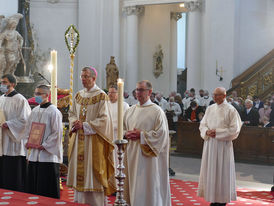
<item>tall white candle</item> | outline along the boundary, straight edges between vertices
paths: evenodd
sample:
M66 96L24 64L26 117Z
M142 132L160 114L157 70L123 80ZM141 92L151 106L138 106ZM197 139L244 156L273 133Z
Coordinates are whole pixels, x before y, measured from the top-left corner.
M118 136L117 134L118 140L122 140L123 138L123 99L124 87L124 83L122 79L118 79L117 81L118 89Z
M51 63L52 67L51 76L51 103L56 106L57 106L57 52L56 50L52 50L51 53Z

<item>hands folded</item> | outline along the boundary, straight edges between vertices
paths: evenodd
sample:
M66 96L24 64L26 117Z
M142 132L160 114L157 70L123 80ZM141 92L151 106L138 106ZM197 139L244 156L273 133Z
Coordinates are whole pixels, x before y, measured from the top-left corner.
M127 139L133 140L137 140L140 139L140 133L141 131L136 129L135 127L134 130L130 131L127 131L125 135Z
M207 130L206 133L207 136L214 138L216 137L216 129L211 129L213 130Z

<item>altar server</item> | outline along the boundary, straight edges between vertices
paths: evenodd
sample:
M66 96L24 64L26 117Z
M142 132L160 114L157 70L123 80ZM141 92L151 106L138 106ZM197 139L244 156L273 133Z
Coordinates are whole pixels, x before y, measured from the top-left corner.
M55 198L60 198L60 188L59 177L60 179L59 166L63 159L63 151L62 142L63 132L62 119L62 115L55 105L51 104L48 99L50 93L50 89L45 85L39 85L35 90L35 100L39 105L32 110L30 117L28 121L26 132L26 137L30 138L32 132L33 126L37 123L42 126L38 128L42 130L44 126L44 131L41 135L41 142L39 146L31 145L28 140L26 147L30 149L27 158L29 161L28 165L27 186L27 192L34 194Z

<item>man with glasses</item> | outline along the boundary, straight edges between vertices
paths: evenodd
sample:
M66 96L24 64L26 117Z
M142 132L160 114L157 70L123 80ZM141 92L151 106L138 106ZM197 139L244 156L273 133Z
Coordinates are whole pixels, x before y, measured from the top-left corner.
M226 102L226 92L225 88L219 87L214 90L213 96L215 103L207 108L199 127L201 136L204 140L204 144L202 158L199 182L198 191L198 196L203 197L206 201L211 202L210 206L222 206L231 201L236 201L236 187L234 158L232 141L238 137L242 124L239 114L235 108Z
M83 203L99 206L104 206L105 202L105 195L113 194L116 190L115 186L113 152L114 148L113 141L113 128L109 106L108 95L96 85L97 71L92 67L83 67L81 74L81 78L84 89L78 92L73 99L73 104L69 112L69 118L71 133L68 155L69 157L69 162L67 184L70 187L74 188L74 202Z
M130 107L126 112L124 116L124 123L125 137L129 140L125 153L125 171L126 175L125 184L125 198L128 204L132 206L142 206L146 205L153 206L171 206L168 165L169 151L169 132L167 120L164 111L157 105L151 102L150 98L152 91L152 84L148 81L144 80L137 83L136 93L138 101L138 104Z
M0 167L0 176L2 184L1 187L7 189L19 191L24 191L25 187L26 168L26 149L24 145L24 139L22 139L24 131L26 126L27 120L31 112L31 109L26 99L14 89L16 85L16 79L12 74L7 74L2 76L0 90L3 94L0 98L0 108L4 113L5 118L5 122L1 125L2 133L2 147L3 153L2 160L2 164Z
M35 128L36 128L40 129L40 133L41 143L38 145L33 145L28 142L25 148L30 149L27 157L28 161L27 186L27 192L29 193L55 198L60 198L60 185L59 180L60 176L59 169L59 164L63 162L63 153L62 140L63 134L62 115L55 105L52 105L49 101L50 90L48 86L44 85L39 85L35 90L35 101L40 105L33 109L29 118L26 129L25 136L27 138L31 138L31 135ZM38 127L36 127L36 125L41 125Z

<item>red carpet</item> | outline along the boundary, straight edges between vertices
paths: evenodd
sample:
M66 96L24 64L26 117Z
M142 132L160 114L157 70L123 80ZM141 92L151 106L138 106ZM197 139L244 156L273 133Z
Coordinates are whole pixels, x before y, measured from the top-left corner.
M202 206L209 205L209 203L203 200L205 199L196 196L198 184L197 182L183 181L179 180L171 179L171 184L172 202L172 206L182 205L189 206L193 206L197 205ZM251 206L268 205L274 205L274 198L269 191L259 191L248 189L238 188L237 191L237 201L234 201L226 205L242 206L253 205Z
M25 193L13 191L2 189L0 189L0 205L19 206L35 205L44 206L57 205L76 206L80 204L78 204L67 201L51 198L41 196Z
M71 206L82 205L84 204L79 204L73 203L73 190L66 187L63 182L64 189L61 193L61 197L60 200L24 193L0 189L0 205L10 205L14 206L35 205L45 206L52 205L66 205ZM171 179L170 183L171 187L172 199L172 206L177 206L181 205L188 206L204 206L209 204L201 198L196 195L198 182L183 181L179 180ZM226 205L242 206L253 205L251 206L270 205L274 206L274 194L272 194L268 191L258 191L249 189L237 188L237 194L238 196L237 201L230 203ZM112 205L116 197L112 196L108 198L108 206Z
M196 192L197 194L197 189L198 183L194 182L172 179L170 180L172 199L172 206L178 206L182 205L187 206L205 206L210 204L202 199L204 198L197 197ZM269 191L258 191L249 189L237 188L237 201L234 201L226 205L245 206L249 205L253 206L268 205L274 205L274 198ZM63 190L61 199L69 201L73 201L73 191L65 187L64 188L64 192ZM108 206L112 205L115 200L115 196L110 196L112 197L108 197Z

